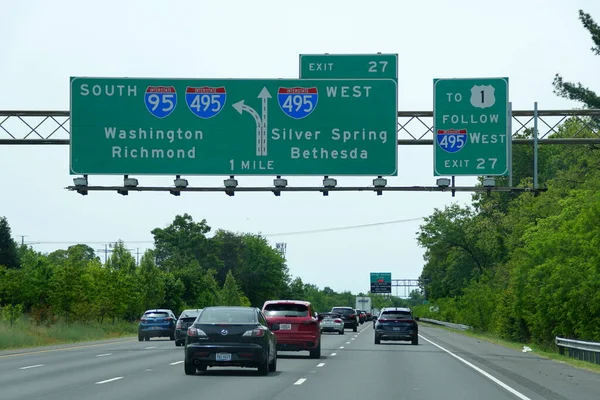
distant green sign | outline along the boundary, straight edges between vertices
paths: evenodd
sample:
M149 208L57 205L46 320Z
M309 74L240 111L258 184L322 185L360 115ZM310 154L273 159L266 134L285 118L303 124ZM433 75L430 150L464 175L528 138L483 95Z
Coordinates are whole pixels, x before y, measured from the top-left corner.
M397 82L398 78L398 54L300 54L300 79L378 79L387 78L392 79Z
M374 80L298 80L248 80L226 79L216 80L71 77L71 174L239 175L397 175L397 84L392 79Z
M509 174L509 149L512 143L510 129L508 78L476 78L472 79L434 79L434 176L505 176Z
M392 282L391 273L379 272L371 272L370 275L371 293L391 293L391 286Z

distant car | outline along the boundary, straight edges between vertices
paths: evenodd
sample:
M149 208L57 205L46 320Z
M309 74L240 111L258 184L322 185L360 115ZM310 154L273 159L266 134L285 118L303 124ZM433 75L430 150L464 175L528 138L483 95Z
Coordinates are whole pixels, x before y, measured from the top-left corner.
M202 310L203 309L189 309L183 311L180 315L176 323L175 330L175 346L183 346L186 338L188 327L193 324L193 323Z
M309 351L311 358L320 358L321 354L321 332L318 315L314 311L310 302L294 300L269 300L264 303L262 310L269 324L276 324L280 326L276 333L277 339L277 349L281 351Z
M332 313L336 313L341 315L344 323L344 328L348 328L353 330L353 332L357 332L358 324L358 319L356 313L354 309L350 307L333 307L331 311Z
M413 345L418 345L418 317L414 318L410 308L389 307L382 310L374 325L374 343L379 345L381 340L402 340L411 341Z
M366 313L362 310L356 309L357 314L359 317L359 322L361 325L365 323L366 321Z
M208 367L227 367L231 366L253 368L258 368L259 375L266 375L270 372L275 372L277 367L277 339L274 333L279 327L275 324L269 330L267 320L259 309L252 307L217 306L204 308L193 324L188 328L185 345L184 371L186 375L195 375L197 371L206 371Z
M175 340L175 327L177 318L171 310L167 309L154 309L148 310L142 316L138 325L138 341L149 340L153 337L168 337L172 340Z
M322 332L337 332L340 334L344 334L344 323L342 319L340 314L334 313L320 313L318 316L322 318L320 322L320 328Z

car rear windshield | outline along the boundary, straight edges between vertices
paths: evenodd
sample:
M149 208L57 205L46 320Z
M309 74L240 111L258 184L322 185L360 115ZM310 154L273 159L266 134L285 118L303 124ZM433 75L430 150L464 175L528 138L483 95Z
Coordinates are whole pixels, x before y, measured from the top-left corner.
M307 306L303 304L273 303L265 306L264 311L265 316L279 316L300 317L304 317L308 316L309 311Z
M322 314L324 317L324 319L332 319L339 318L342 316L339 314L334 313L330 313L328 314Z
M144 314L144 318L166 318L170 315L168 313L164 312L150 312L152 313L148 313Z
M384 312L380 317L380 319L401 320L411 320L413 319L411 313L409 312L393 311L395 312Z
M336 313L345 314L353 314L354 312L354 310L349 308L334 308L332 311Z
M213 309L205 309L199 317L196 322L202 324L204 323L209 324L256 324L257 320L256 312L251 309L245 310L241 309L224 309L217 308Z
M196 318L201 311L202 310L185 310L180 316L180 318Z

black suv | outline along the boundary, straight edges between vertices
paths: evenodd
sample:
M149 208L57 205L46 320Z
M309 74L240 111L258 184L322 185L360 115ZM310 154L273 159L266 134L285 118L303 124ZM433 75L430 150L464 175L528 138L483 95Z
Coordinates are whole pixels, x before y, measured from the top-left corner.
M357 316L355 310L350 307L333 307L330 313L335 313L340 314L342 319L344 323L344 328L349 328L353 329L353 332L357 332L358 322Z
M203 309L189 309L183 311L180 315L176 323L175 330L175 346L183 346L186 338L188 327L192 325L197 317Z
M419 318L414 318L409 308L389 307L382 310L374 325L374 343L379 345L381 340L404 340L411 341L413 345L418 345L418 327L417 322Z

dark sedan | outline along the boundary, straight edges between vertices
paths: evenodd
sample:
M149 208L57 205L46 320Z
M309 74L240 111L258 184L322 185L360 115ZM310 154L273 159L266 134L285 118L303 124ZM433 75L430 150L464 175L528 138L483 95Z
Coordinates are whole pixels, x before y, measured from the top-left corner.
M198 371L206 371L207 367L241 367L258 368L259 375L266 375L270 372L276 371L277 361L277 339L273 331L279 330L279 326L274 323L270 330L263 314L259 309L252 307L217 306L204 308L194 323L188 330L185 345L185 353L184 370L186 375L193 375Z
M189 326L192 325L195 320L202 310L203 309L189 309L183 311L180 315L177 321L175 329L175 346L182 346L184 345L187 332Z

